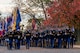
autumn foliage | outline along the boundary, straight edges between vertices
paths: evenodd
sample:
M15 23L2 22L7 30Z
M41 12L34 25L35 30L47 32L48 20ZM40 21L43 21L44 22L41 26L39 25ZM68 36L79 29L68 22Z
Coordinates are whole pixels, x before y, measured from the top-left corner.
M52 1L54 2L46 9L46 12L48 16L47 15L47 20L46 20L43 22L46 27L47 25L50 26L48 25L52 26L56 26L54 25L61 26L66 25L71 26L75 26L75 28L80 28L80 0L60 0L56 1Z

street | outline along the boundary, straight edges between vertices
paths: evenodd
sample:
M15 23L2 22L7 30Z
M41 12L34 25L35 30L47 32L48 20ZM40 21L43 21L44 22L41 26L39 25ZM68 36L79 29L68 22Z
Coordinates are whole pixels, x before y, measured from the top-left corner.
M70 49L56 49L44 48L34 47L29 48L31 49L26 49L25 46L21 46L21 49L19 50L14 50L16 49L9 50L4 46L0 46L0 53L80 53L80 49L74 49L76 48Z

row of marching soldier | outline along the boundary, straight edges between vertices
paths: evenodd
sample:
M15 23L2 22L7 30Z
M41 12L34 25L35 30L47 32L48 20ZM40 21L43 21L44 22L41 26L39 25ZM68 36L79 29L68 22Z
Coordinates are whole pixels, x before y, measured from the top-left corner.
M41 30L27 30L23 33L20 31L15 31L17 30L12 31L8 31L5 35L5 39L7 42L7 48L10 49L15 48L16 49L20 49L21 43L25 43L24 44L27 49L29 49L29 47L39 47L52 48L73 48L73 44L75 43L76 37L74 34L74 32L69 29L61 30L45 30L39 29Z
M72 47L73 49L73 44L75 43L76 37L74 34L74 32L73 32L69 29L64 30L58 31L54 30L50 30L38 31L40 32L37 31L33 33L32 41L33 40L32 42L36 44L33 45L38 46L40 42L40 46L50 48L68 48ZM34 33L35 33L35 34L34 35Z
M7 47L8 49L12 49L13 45L13 41L14 43L14 48L16 49L20 49L20 42L22 38L22 37L21 33L22 35L21 31L17 31L15 30L13 31L8 31L5 35L5 39L7 43Z

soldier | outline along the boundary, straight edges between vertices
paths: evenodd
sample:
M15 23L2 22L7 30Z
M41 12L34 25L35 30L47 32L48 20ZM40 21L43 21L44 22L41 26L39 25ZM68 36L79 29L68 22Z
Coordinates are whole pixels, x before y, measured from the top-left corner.
M39 30L37 36L38 34L38 39L39 43L38 41L40 47L41 46L42 46L41 42L42 44L41 32Z
M31 37L32 41L31 39L32 43L32 44L30 45L35 46L35 37L34 39L35 35L35 31L33 29L32 32L32 36Z
M61 48L62 46L62 32L60 31L59 30L57 34L58 40L58 48Z
M75 36L73 31L71 31L71 45L73 49L73 45L76 39L76 36Z
M22 31L20 31L21 38L20 41L21 45L24 45L24 32Z
M70 33L70 29L66 29L65 33L67 45L69 49L70 47L71 39L70 35L71 37Z
M55 36L55 32L56 31L52 30L50 32L50 40L51 48L54 48Z
M16 48L16 44L17 34L16 36L17 32L15 29L13 32L13 39L14 47L16 50L17 46Z
M1 35L0 37L0 46L1 44Z
M7 40L8 46L7 44L8 49L12 49L13 37L13 32L12 31L8 31L6 35L7 39Z
M43 41L45 36L45 32L43 30L42 32L41 30L40 34L39 38L40 36L41 45L43 48Z
M46 45L44 46L49 47L49 43L50 33L49 35L50 31L48 30L46 30L45 33L44 37L45 43Z
M36 31L33 36L35 43L36 48L38 46L39 38L39 33Z
M20 31L15 30L14 33L15 45L15 49L20 49L20 41L21 37L22 33L21 35Z
M63 39L62 43L64 44L62 44L63 48L66 48L66 41L65 30L62 30L62 41Z
M30 43L31 33L30 32L26 30L24 34L25 37L24 37L26 41L26 49L29 49L30 45Z
M39 32L36 32L36 46L38 46L39 40L39 34L40 36Z

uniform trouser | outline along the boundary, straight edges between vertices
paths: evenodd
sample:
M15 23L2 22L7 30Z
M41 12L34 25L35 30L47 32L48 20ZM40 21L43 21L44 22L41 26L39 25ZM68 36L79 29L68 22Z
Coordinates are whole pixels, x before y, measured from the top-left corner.
M1 44L1 38L0 40L0 46Z
M27 43L26 48L28 48L29 50L30 44L30 38L26 38L26 45Z
M35 39L35 44L37 48L38 45L38 39Z
M9 39L9 48L12 49L12 47L13 39Z
M41 47L43 47L43 38L40 38Z
M23 44L24 40L22 39L21 39L21 45L25 45Z
M35 46L37 47L38 45L39 39L34 37L33 39L34 41Z
M73 48L74 40L74 38L72 38L71 41L72 48Z
M68 48L70 48L70 45L71 41L70 37L67 38Z
M46 41L45 45L46 43L46 47L49 47L49 38L48 37L44 39Z
M2 43L3 47L5 45L4 42L5 44L5 39L2 39Z
M58 38L58 48L61 48L62 46L62 42L61 38Z
M20 40L18 39L16 39L16 49L20 49Z
M54 38L51 38L50 42L51 46L51 48L54 48L54 40L55 42Z

